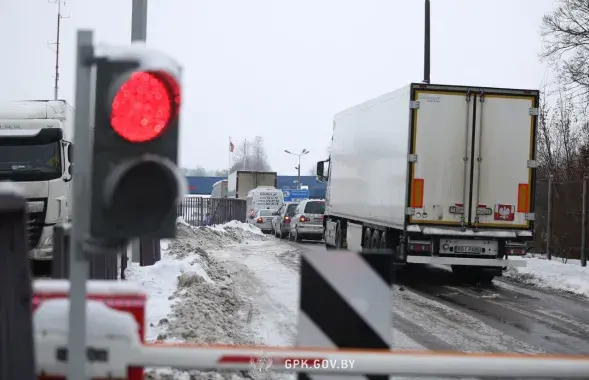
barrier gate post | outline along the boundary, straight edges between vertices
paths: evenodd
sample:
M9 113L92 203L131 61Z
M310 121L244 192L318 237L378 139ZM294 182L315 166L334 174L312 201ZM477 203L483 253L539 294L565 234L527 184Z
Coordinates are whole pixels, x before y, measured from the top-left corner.
M299 309L297 346L304 347L331 348L390 349L392 342L391 324L392 318L391 292L393 251L377 250L358 253L344 250L326 250L320 252L308 251L302 252L301 261L300 307ZM353 379L387 380L389 375L345 376L341 375L320 377L327 379L345 378ZM298 380L314 379L313 375L306 374L302 365L298 370L303 371L298 374Z
M18 190L15 185L9 182L0 182L0 379L7 380L35 380L35 359L33 335L32 310L32 289L30 268L28 256L28 235L26 231L27 216L26 211L26 199Z

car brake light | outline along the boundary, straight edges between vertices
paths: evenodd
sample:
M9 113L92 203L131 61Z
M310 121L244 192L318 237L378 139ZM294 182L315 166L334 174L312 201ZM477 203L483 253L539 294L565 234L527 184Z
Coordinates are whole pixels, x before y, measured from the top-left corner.
M263 223L263 218L259 217L257 220L257 223Z
M299 222L306 222L310 221L310 219L303 215L302 215L299 220L301 221Z

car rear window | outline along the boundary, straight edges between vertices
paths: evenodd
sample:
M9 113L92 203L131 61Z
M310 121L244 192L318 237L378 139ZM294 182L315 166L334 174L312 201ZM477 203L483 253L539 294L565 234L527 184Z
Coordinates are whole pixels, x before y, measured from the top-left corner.
M294 204L289 204L287 208L286 215L294 215L294 213L298 205L298 203L292 203Z
M308 202L305 207L304 212L304 213L315 214L324 214L325 210L325 202L319 201L316 201L312 202Z
M270 210L266 209L268 210L260 210L260 216L270 216L277 210L268 209Z

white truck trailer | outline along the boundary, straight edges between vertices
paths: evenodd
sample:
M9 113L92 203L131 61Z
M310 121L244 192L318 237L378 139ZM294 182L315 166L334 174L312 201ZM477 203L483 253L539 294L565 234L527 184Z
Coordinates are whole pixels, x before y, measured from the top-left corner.
M431 264L450 265L457 276L467 281L490 282L508 266L525 266L525 261L512 258L526 254L525 243L533 239L536 143L539 91L427 84L409 85L339 113L334 118L331 154L328 160L316 163L318 180L327 180L324 238L327 247L347 248L347 227L353 223L362 227L362 249L384 248L393 250L396 263Z
M16 182L21 186L27 198L29 245L30 258L41 260L52 259L53 239L53 227L56 223L70 219L70 182L72 178L71 172L74 111L72 107L64 101L14 101L0 104L0 180L8 180Z
M229 174L228 178L227 197L230 198L236 198L246 200L249 191L260 186L266 186L277 187L277 172L254 171L238 170Z
M211 198L227 198L228 181L229 180L226 179L218 181L212 185Z

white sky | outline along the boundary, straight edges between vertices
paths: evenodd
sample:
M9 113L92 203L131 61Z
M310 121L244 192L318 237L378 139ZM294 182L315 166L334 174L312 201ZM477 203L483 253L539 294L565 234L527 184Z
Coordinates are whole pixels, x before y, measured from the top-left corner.
M236 143L258 135L264 137L270 165L282 175L295 174L295 158L282 153L284 149L312 151L303 159L302 168L305 174L317 160L324 159L331 136L333 114L344 109L412 82L421 82L423 74L423 0L150 0L147 39L149 44L175 57L183 66L184 103L181 138L181 165L188 167L203 166L208 169L225 169L228 164L228 140L230 135ZM552 8L554 0L432 0L432 83L539 89L549 70L536 59L541 45L539 28L542 15ZM46 43L55 41L56 5L43 0L0 0L0 34L3 38L0 66L0 100L33 99L52 99L55 56ZM81 27L94 29L97 43L125 44L130 40L131 0L70 0L62 10L71 17L62 21L62 48L60 96L73 103L75 31Z

